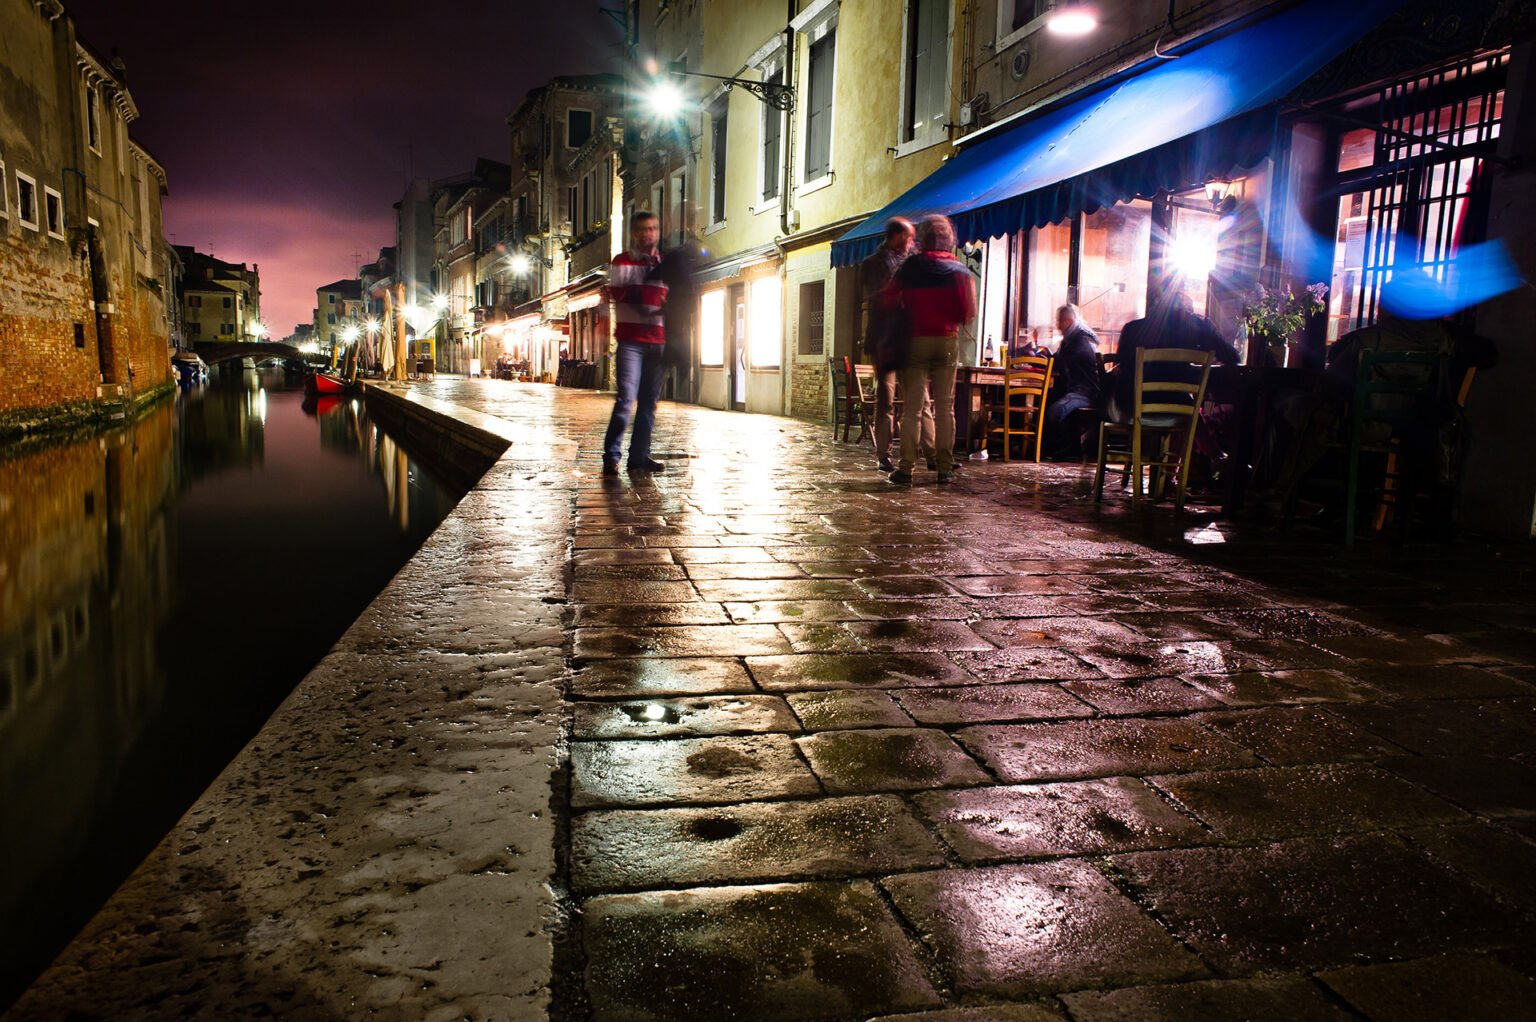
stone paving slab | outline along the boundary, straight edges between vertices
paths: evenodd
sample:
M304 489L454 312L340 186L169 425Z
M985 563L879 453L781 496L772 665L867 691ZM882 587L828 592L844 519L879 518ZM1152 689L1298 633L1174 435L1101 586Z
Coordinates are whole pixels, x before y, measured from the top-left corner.
M1513 1019L1529 1016L1536 1004L1536 982L1487 956L1449 955L1430 959L1371 966L1356 966L1323 972L1319 978L1354 1007L1375 1022L1411 1022L1426 1018Z
M664 405L656 442L665 474L603 479L597 449L612 397L545 387L445 379L418 387L439 410L464 406L516 439L356 630L346 670L378 687L359 703L313 704L349 724L307 722L305 755L262 769L307 771L273 806L310 815L244 834L295 834L241 871L167 873L181 886L140 887L54 976L30 1017L63 1017L83 1004L102 1017L233 1017L262 1010L297 1017L669 1018L1021 1020L1399 1017L1387 992L1444 966L1519 997L1536 969L1536 801L1536 556L1526 547L1338 547L1336 538L1217 519L1198 497L1183 517L1112 494L1095 504L1081 466L971 463L953 487L892 488L871 469L868 448L831 442L820 425ZM333 790L344 815L376 811L380 838L315 818L314 781L331 769L355 779ZM380 726L388 731L364 770L336 749ZM189 829L167 846L200 861L211 839ZM160 994L121 1004L135 982Z

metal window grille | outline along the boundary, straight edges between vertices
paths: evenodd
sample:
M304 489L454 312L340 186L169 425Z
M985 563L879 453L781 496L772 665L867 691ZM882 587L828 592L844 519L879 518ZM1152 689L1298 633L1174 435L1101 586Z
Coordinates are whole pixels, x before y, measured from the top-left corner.
M800 355L820 355L824 353L825 328L825 284L823 280L800 284L799 295L799 328L798 351Z
M1370 164L1337 171L1338 211L1329 338L1376 321L1382 288L1395 272L1418 268L1442 280L1450 270L1458 244L1481 240L1487 213L1479 210L1485 160L1494 153L1500 128L1509 50L1474 55L1432 71L1406 76L1344 103L1340 110L1354 122L1368 121L1378 127L1344 132L1336 154L1344 165L1350 139L1359 144L1366 131L1372 132Z

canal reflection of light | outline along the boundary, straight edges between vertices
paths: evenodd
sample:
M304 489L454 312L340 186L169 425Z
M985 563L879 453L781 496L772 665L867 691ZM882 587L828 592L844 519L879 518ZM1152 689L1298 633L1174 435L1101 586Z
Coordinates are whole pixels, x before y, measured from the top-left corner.
M266 390L263 388L257 390L257 404L259 419L264 425L267 420L268 403Z

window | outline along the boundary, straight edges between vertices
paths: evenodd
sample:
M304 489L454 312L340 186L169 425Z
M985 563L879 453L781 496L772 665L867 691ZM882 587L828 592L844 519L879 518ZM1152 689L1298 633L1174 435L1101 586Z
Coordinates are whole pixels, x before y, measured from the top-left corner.
M336 296L333 294L327 294L326 299L328 304L335 305Z
M777 199L780 193L781 159L781 147L783 128L783 113L765 103L762 107L762 141L763 149L761 169L761 198L765 201ZM781 67L765 78L766 83L774 85L783 85L784 73Z
M592 111L576 109L569 109L567 113L567 138L566 143L568 148L577 149L586 144L592 136L593 116Z
M194 321L186 324L188 332L192 336L200 336L201 332L201 323Z
M943 136L948 106L948 35L950 11L949 0L908 0L900 134L900 142L935 141Z
M224 297L222 300L222 307L225 309L230 309L232 306L232 299L229 297Z
M334 312L327 314L326 321L328 325L334 325L336 322L336 316Z
M997 7L997 41L996 50L1000 52L1022 37L1022 30L1033 21L1045 15L1051 6L1051 0L1000 0Z
M1101 340L1100 351L1117 351L1120 333L1127 322L1141 317L1146 309L1152 230L1152 205L1144 199L1104 207L1083 219L1081 258L1077 286L1078 301L1084 320L1096 331ZM1200 282L1201 306L1204 302L1204 282Z
M670 179L668 210L671 244L682 245L686 239L686 175L682 170L674 173Z
M650 211L659 218L658 226L664 237L666 228L666 212L664 200L664 186L663 182L657 182L651 187ZM634 218L631 217L631 224Z
M799 290L799 307L798 354L816 356L824 353L825 281L801 283Z
M754 368L778 368L781 362L782 331L781 318L781 281L777 275L756 278L750 285L748 351L750 365Z
M86 138L89 148L100 155L101 134L100 129L100 95L98 89L93 85L87 85L85 90L86 98Z
M47 234L60 240L64 240L64 217L62 203L62 198L59 192L45 185L44 190L44 202Z
M39 216L36 183L34 179L18 171L16 175L17 183L17 207L18 219L23 226L36 231L39 227Z
M726 220L726 168L728 127L727 102L723 97L711 113L711 223L720 223Z
M581 232L585 233L592 223L592 175L587 175L582 182L581 205Z
M188 307L200 309L202 306L202 296L193 294L188 296Z
M833 89L833 72L836 34L834 30L811 44L809 60L804 179L810 181L826 176L831 172L831 132Z
M6 183L5 164L3 160L0 160L0 219L9 219L9 193Z
M716 289L702 294L700 298L700 312L699 329L701 366L720 367L724 365L725 331L725 289Z
M220 335L227 336L233 335L234 331L234 327L233 324L227 323L222 323L220 326Z

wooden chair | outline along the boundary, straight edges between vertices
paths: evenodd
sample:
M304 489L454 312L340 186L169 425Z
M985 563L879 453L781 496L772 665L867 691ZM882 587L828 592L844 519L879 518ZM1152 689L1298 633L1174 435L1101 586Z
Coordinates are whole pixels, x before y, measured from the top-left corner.
M1405 509L1399 505L1413 494L1404 492L1400 458L1404 453L1402 438L1405 431L1425 427L1420 418L1432 412L1429 399L1437 385L1442 358L1434 352L1366 352L1361 355L1351 410L1344 532L1345 546L1353 546L1360 487L1360 464L1363 454L1385 454L1386 466L1375 525L1380 529L1389 513L1398 514L1401 522L1406 523ZM1470 373L1456 396L1461 401L1470 385Z
M859 443L867 439L873 449L875 445L874 426L878 400L878 382L874 365L859 363L852 366L852 376L850 387L854 409L860 424L860 432Z
M1034 437L1034 461L1040 461L1043 438L1044 411L1048 396L1054 363L1051 356L1018 356L1011 358L1005 374L1001 405L993 406L988 421L997 416L996 424L989 429L989 435L1000 435L1002 439L1002 455L1005 462L1011 460L1012 439L1019 436L1025 440L1020 456L1028 447L1028 438Z
M834 419L833 434L835 439L841 429L843 443L848 441L854 409L851 390L852 376L849 356L829 356L827 361L832 394Z
M1193 452L1196 425L1209 379L1212 353L1190 349L1138 349L1136 355L1133 410L1130 423L1101 423L1094 500L1102 500L1105 467L1109 463L1128 465L1133 480L1133 507L1139 507L1143 494L1143 470L1149 468L1155 471L1154 499L1161 496L1171 472L1177 480L1175 508L1183 510L1187 488L1188 468ZM1146 367L1159 364L1178 364L1190 369L1198 368L1198 381L1146 379ZM1146 457L1149 440L1158 443L1157 457ZM1127 448L1110 449L1112 438L1128 440Z

